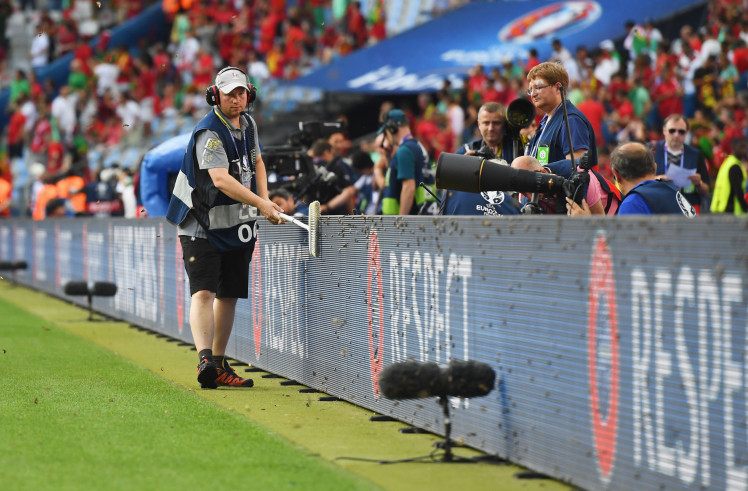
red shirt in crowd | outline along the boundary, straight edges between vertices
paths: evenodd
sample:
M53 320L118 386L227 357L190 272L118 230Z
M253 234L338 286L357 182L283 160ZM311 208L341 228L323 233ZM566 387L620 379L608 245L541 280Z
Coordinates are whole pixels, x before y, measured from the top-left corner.
M658 112L661 118L665 118L671 114L683 114L683 107L682 98L680 93L681 87L679 83L675 77L671 77L657 84L652 93L654 101L658 101Z
M9 120L7 134L7 143L10 145L18 143L23 140L24 132L23 133L26 118L20 110L15 110Z
M589 98L579 104L578 108L588 119L592 127L596 137L596 142L598 146L603 145L602 130L602 124L605 113L605 108L600 101Z

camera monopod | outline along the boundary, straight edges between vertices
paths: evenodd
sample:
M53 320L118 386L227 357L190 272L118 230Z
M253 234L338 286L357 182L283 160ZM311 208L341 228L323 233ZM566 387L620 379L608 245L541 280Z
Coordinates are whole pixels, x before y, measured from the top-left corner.
M319 231L320 209L320 205L319 201L314 201L309 205L308 224L305 223L291 216L279 212L278 215L284 220L292 223L300 227L308 232L308 244L310 257L319 257Z
M577 166L575 160L571 129L570 129L568 113L566 104L567 98L566 89L562 84L560 90L562 97L562 104L563 114L570 150L571 171L572 177L579 172L577 172ZM577 193L580 191L586 192L587 187L586 184L589 181L582 181L582 185L577 186L574 190L573 196L571 196L572 200L580 204L581 206L581 199L578 199ZM587 175L586 179L589 179L589 167L586 157L582 157L582 162L583 172Z

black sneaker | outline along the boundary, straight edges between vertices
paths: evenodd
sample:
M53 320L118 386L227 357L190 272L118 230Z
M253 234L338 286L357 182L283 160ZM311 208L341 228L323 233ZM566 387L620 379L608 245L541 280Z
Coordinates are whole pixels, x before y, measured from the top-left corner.
M217 368L217 373L216 382L219 386L236 387L243 387L248 388L253 386L253 380L248 378L246 379L238 376L228 362L224 360L223 366Z
M197 367L197 379L202 389L216 389L218 386L216 379L218 375L217 366L209 358L203 357Z

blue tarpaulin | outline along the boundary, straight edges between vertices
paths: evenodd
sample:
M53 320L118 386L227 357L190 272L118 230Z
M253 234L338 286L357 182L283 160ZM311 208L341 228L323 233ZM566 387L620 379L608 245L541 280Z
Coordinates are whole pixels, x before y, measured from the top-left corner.
M168 183L170 175L178 173L190 138L192 133L187 133L172 138L152 149L143 157L141 168L140 187L141 201L150 216L165 216L170 198L170 191Z
M472 2L461 8L416 28L339 59L295 81L295 85L319 88L325 90L375 93L410 92L440 89L445 78L454 77L456 81L478 62L488 67L501 64L508 59L524 59L530 48L536 48L541 59L547 59L551 52L551 39L558 38L570 51L581 45L596 47L604 39L615 39L625 35L624 22L629 19L640 22L647 18L656 20L668 17L679 11L705 3L704 0L673 0L663 1L641 0L571 1L528 1L505 0L488 2Z

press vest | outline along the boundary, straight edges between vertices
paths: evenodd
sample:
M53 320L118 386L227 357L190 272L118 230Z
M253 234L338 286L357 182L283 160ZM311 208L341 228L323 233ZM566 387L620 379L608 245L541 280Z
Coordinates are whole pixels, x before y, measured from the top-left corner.
M714 213L722 213L727 210L732 193L731 184L729 180L729 173L731 168L737 165L741 170L743 178L743 185L738 192L743 193L748 174L740 161L733 155L729 155L723 163L720 168L716 179L714 192L711 204L711 211ZM733 212L736 215L742 215L745 213L734 197Z
M638 185L628 193L631 194L637 194L642 197L653 214L671 214L682 215L691 217L695 216L695 212L690 204L674 185L667 181L649 180Z
M205 231L209 242L220 251L227 251L251 247L256 239L256 224L257 208L234 200L216 188L207 170L199 168L196 153L196 138L201 131L210 130L217 134L227 155L229 163L228 171L231 176L256 193L254 124L251 118L247 118L249 124L243 134L244 140L235 139L227 126L214 111L207 114L196 126L191 136L180 171L176 180L166 217L172 224L181 225L190 212Z

